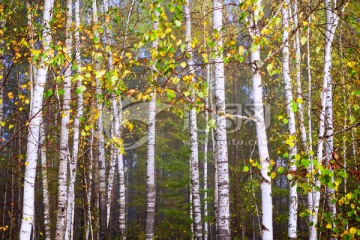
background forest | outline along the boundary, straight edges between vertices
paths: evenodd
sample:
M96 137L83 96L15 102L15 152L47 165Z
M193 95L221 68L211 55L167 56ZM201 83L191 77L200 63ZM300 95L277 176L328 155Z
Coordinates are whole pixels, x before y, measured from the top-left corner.
M360 2L356 0L285 0L281 1L255 0L63 0L0 0L0 239L7 239L261 239L360 239L360 171L358 150L360 118Z

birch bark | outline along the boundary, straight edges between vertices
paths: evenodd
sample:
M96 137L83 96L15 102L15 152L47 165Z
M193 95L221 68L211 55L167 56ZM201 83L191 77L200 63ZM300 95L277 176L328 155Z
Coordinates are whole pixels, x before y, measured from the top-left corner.
M76 180L77 165L79 148L80 134L80 120L83 115L83 95L82 90L78 94L77 109L77 113L74 120L74 126L72 156L71 160L69 164L69 176L70 178L68 190L68 196L67 209L68 207L67 216L67 223L65 239L73 239L73 225L74 219L75 199L75 195L74 188ZM77 67L77 76L78 74L77 83L77 88L81 90L82 83L82 69L80 47L80 5L79 0L75 0L75 30L74 34L75 42L75 59Z
M34 199L35 191L34 187L35 183L37 159L39 147L39 134L41 119L40 115L42 107L44 90L46 81L48 66L44 63L47 61L40 62L40 65L36 77L34 85L33 97L30 101L31 108L29 116L29 122L27 142L26 163L24 181L23 204L23 211L21 223L20 236L20 240L26 240L31 238L31 231L34 219ZM49 24L52 15L53 1L51 0L45 0L44 5L42 25L43 23L43 29L42 33L43 39L43 51L46 53L50 48L50 44L52 40L50 27Z
M43 200L44 212L44 220L45 234L45 238L46 240L50 240L51 239L50 218L50 199L48 183L47 159L46 154L47 152L45 140L45 128L44 124L43 119L41 119L40 128L40 141L39 143L41 147L40 150L41 163L42 175Z
M58 176L58 191L57 214L57 219L55 239L59 240L63 240L65 236L66 231L67 201L67 184L68 166L70 158L69 141L69 130L70 112L71 90L72 65L71 61L72 49L72 37L70 29L72 21L72 0L68 0L67 5L66 38L65 43L67 51L66 52L66 58L68 63L66 67L64 79L64 88L63 103L61 115L62 119L61 118L60 149L59 169Z
M251 59L252 80L254 101L254 113L256 117L256 131L261 168L261 177L262 215L262 225L261 227L263 240L269 240L273 239L273 225L272 218L273 214L271 179L268 175L268 169L270 165L269 158L268 145L264 115L263 92L260 70L257 65L261 62L260 55L260 46L253 41L252 46ZM258 24L258 20L260 17L261 0L258 0L255 4L255 9L252 13L249 31L253 39L260 36L260 32Z
M208 154L209 134L209 125L208 127L209 121L209 115L208 111L205 111L205 122L206 126L205 129L204 150L203 148L204 154L203 172L203 176L204 202L204 240L208 240L208 219L207 221L208 215L208 164ZM207 72L208 73L206 73L208 85L212 84L211 83L210 78L210 67L208 64L206 68ZM208 109L209 107L209 96L208 96L205 101L205 108Z
M146 239L149 240L154 238L155 218L156 191L155 178L155 150L156 116L156 90L153 90L150 94L149 110L148 123L148 137L147 156L146 177L147 175L146 186ZM155 19L153 25L155 33L159 28L159 19L158 21L159 13L155 10ZM155 49L158 47L158 40L157 38L153 41L152 48Z
M295 115L291 105L295 104L293 99L291 77L290 77L289 54L289 35L288 31L289 25L289 9L287 9L291 7L289 0L285 0L282 7L282 14L283 30L282 43L285 45L282 49L282 71L283 75L286 105L288 121L288 127L290 135L288 139L289 151L289 174L294 173L297 169L295 160L295 156L297 153L296 142L296 136ZM290 178L289 186L290 184L289 201L289 209L288 232L288 237L291 239L296 239L297 235L297 216L298 206L297 185L297 181Z
M302 99L303 99L302 87L301 74L301 55L300 34L300 30L298 29L295 34L294 48L295 50L296 72L296 78L297 100L299 122L299 126L301 135L301 141L307 155L309 154L309 145L307 139L307 135L305 125L303 103ZM298 1L296 0L293 2L294 16L294 28L298 28L297 27L299 23L298 16Z
M334 12L335 4L332 0L324 0L326 16L325 48L324 53L324 73L323 84L320 97L321 99L319 122L319 129L317 155L317 160L320 165L324 157L326 161L327 165L331 158L333 146L332 127L332 79L331 75L332 57L332 42L334 38L336 28L338 24L339 18ZM317 239L317 233L316 226L318 218L318 214L320 201L320 191L315 189L315 196L313 200L313 209L310 209L313 213L312 225L310 229L310 239L313 240ZM334 191L327 188L326 192L328 203L330 203L330 210L333 214L336 213L336 206L334 209L334 204L331 204L331 200L334 196ZM320 189L320 179L315 179L315 187ZM325 157L323 151L324 141L328 142L325 147Z
M308 209L312 211L313 210L315 195L315 190L313 184L315 183L314 172L314 166L313 157L310 153L312 153L312 146L313 142L312 137L312 118L311 111L312 103L311 99L312 93L312 85L311 64L311 60L310 41L310 37L311 27L310 29L311 20L310 15L307 20L308 22L307 36L307 40L308 40L306 45L307 49L307 67L308 89L307 109L308 125L308 132L309 140L308 144L309 148L309 152L310 163L308 168L308 172L312 175L308 182L311 187L310 191L307 195L307 197ZM309 223L313 222L313 214L309 214L308 221L309 219ZM312 231L314 230L312 226L310 226L309 229L309 235L310 237ZM310 2L309 3L309 7L311 7Z
M334 142L333 135L333 121L332 82L332 77L331 73L332 67L332 44L335 34L336 29L338 24L339 18L336 14L335 10L336 6L336 1L328 0L324 0L326 15L326 24L325 45L326 43L325 52L324 75L327 79L328 85L326 98L325 113L325 127L326 135L325 154L325 158L326 166L329 166L332 159L333 147ZM336 215L336 203L334 203L335 193L335 189L327 186L326 190L327 204L328 204L330 213L335 217ZM334 177L332 177L330 182L334 183ZM333 172L332 167L329 171Z
M229 196L229 179L228 156L226 126L225 109L225 76L224 72L223 49L222 29L223 27L223 12L222 14L223 5L222 0L213 0L213 22L214 38L216 42L215 48L214 69L214 93L216 113L216 159L217 165L218 187L218 198L217 221L217 239L230 239L230 219Z
M190 107L189 119L190 131L190 154L191 176L192 212L194 232L195 239L202 239L202 227L201 208L200 195L199 191L200 187L199 172L198 147L197 120L196 111L195 107ZM186 1L184 5L184 9L186 29L185 38L186 36L186 51L189 57L187 60L187 64L190 74L194 77L192 78L196 80L195 73L193 57L193 50L191 46L192 37L191 22L191 14L190 10L189 1ZM195 91L193 88L191 91L191 101L195 103ZM192 85L195 81L193 79L191 83Z
M118 145L121 139L120 134L120 123L118 113L118 96L113 92L111 96L112 100L112 117L113 121L112 128L113 128L111 133L112 135L112 139L114 143L112 147L113 149L113 155L111 160L108 179L107 200L107 210L106 225L109 230L110 213L112 204L112 199L114 180L114 176L116 164L119 158L120 150ZM111 34L112 34L107 24L109 24L109 20L105 25L105 41L108 49L107 53L108 57L108 66L111 73L115 72L114 71L113 60L113 55L111 49L110 50L112 39ZM104 14L108 14L109 8L107 0L103 1Z
M96 76L96 92L97 100L96 102L98 114L97 123L98 150L98 165L99 187L99 195L100 217L100 239L105 239L106 235L106 205L107 207L106 200L107 195L106 192L106 176L105 163L106 165L105 158L105 141L103 133L103 109L101 97L102 95L102 89L100 79ZM98 17L97 2L98 1L94 0L92 4L92 16L94 24L98 24ZM94 55L95 66L95 70L98 71L100 70L100 61L99 56ZM100 37L99 33L96 29L94 35L98 42L100 41Z

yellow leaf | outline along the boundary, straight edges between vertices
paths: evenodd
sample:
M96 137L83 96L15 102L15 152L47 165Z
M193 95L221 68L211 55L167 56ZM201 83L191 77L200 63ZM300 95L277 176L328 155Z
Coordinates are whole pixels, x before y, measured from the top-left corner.
M24 164L26 166L30 163L26 161Z
M303 99L299 98L298 97L296 101L298 102L296 103L302 104L303 103Z
M239 55L243 55L243 54L245 50L243 46L239 46L238 51Z
M3 128L5 126L5 122L0 122L0 124Z
M128 53L124 53L126 54L124 55L130 59L132 58L132 54L130 52L126 52Z
M130 131L131 133L133 129L133 124L129 123L128 126L128 127Z
M9 125L9 129L11 129L15 127L13 126L15 125L11 124Z
M327 229L331 229L332 228L332 224L330 223L329 222L326 226Z
M104 70L100 70L102 71L95 72L96 77L99 78L103 76L104 74L105 76L106 71Z
M274 172L272 172L270 176L271 176L272 180L273 179L276 177L276 173Z
M14 97L12 92L9 92L8 94L8 98L11 99L15 98Z
M349 193L345 196L350 200L352 198L352 194Z
M125 70L123 73L123 77L127 76L130 72L129 70Z
M357 63L353 61L349 61L351 62L348 62L348 66L350 67L354 67L356 64Z
M351 227L350 230L350 234L354 235L357 231L358 230L354 227Z
M186 62L183 62L179 65L183 68L187 67L186 66Z
M27 104L29 104L29 99L26 99L25 102Z

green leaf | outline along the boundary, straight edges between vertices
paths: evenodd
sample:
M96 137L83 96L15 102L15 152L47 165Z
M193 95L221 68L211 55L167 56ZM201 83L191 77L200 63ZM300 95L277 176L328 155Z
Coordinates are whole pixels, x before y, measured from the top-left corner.
M76 89L77 94L80 94L86 90L86 86L82 85Z
M297 112L298 111L298 107L296 103L292 100L290 106L290 107L293 112Z
M167 95L167 98L170 100L174 99L175 97L176 99L176 92L175 91L171 89L167 89L166 91Z
M283 174L285 170L285 168L281 166L281 168L280 166L277 170L279 174Z
M355 118L354 116L351 116L349 117L350 123L354 123L356 119Z
M273 64L271 63L267 65L267 69L270 75L272 75L272 71L271 71L273 68Z
M244 172L248 172L250 170L249 166L244 166L243 169Z

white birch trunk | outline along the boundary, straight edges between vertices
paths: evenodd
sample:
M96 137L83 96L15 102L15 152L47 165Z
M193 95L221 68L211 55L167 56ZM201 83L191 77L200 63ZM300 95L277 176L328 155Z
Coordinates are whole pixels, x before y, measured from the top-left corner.
M332 43L339 18L334 12L335 6L331 6L334 4L331 0L324 0L326 15L325 49L324 54L324 73L323 84L320 98L321 98L320 114L319 119L319 132L318 139L317 160L320 165L324 157L323 151L324 141L328 142L326 148L325 160L328 163L331 157L333 147L332 128L332 79L331 75L332 55L331 57L332 49ZM320 191L315 190L315 197L313 200L313 225L310 230L310 239L313 240L317 239L317 231L315 225L317 224L320 199ZM334 195L332 190L327 189L327 199L329 204ZM320 188L320 180L316 178L315 183L316 188ZM331 212L336 213L336 207L330 206ZM324 125L326 121L327 126Z
M252 77L254 101L254 113L256 117L256 131L261 168L261 178L262 214L262 224L261 228L262 232L262 240L268 240L273 239L273 228L272 215L273 217L272 208L273 208L272 201L271 179L268 175L268 169L270 165L269 158L268 145L265 122L264 119L264 111L263 98L262 81L260 71L257 65L261 62L260 55L260 44L252 43L254 51L251 52L251 63ZM252 37L259 36L260 32L258 25L259 13L259 9L261 6L261 0L256 1L256 10L252 13L249 32Z
M307 197L308 208L311 212L313 210L315 195L315 190L313 184L315 183L314 172L314 168L313 157L310 153L312 153L312 127L311 110L312 104L311 100L312 94L312 85L311 66L311 62L310 39L310 33L311 27L310 29L311 20L310 15L307 20L308 20L307 39L306 48L307 46L307 67L308 89L307 110L308 124L308 128L309 144L308 142L309 149L309 154L310 164L308 168L308 172L311 174L311 178L309 179L308 183L311 188L310 192L308 192ZM313 214L310 213L308 219L309 223L313 222ZM310 233L315 230L313 226L309 226L309 236L314 233ZM309 3L309 7L311 7L310 2Z
M118 169L119 193L119 217L118 221L119 225L120 233L123 239L126 239L126 201L126 196L125 177L124 162L123 158L123 154L119 154L118 157L117 165ZM120 105L119 106L119 113L118 115L120 119L120 124L122 121L122 108L121 101L119 101ZM120 127L120 134L121 132L121 125Z
M72 66L71 62L72 46L72 38L70 29L72 21L72 0L68 0L67 5L66 35L65 43L67 51L66 52L66 56L68 63L66 67L64 79L64 88L63 103L61 115L62 119L61 118L60 151L59 167L58 178L58 191L57 214L57 219L55 239L59 240L63 240L65 236L66 231L67 193L67 184L68 166L70 157L69 150L69 130L70 112L71 90L71 84Z
M301 136L301 138L302 144L305 149L306 154L309 154L309 148L307 139L307 135L305 125L303 103L301 75L301 55L300 34L300 30L297 30L295 36L295 40L294 45L295 49L296 69L296 77L297 99L298 113L299 121L299 125ZM295 0L293 4L294 8L294 28L296 28L297 27L299 23L298 18L298 9L297 0ZM308 38L307 43L309 40Z
M284 45L282 49L282 71L283 75L286 105L288 121L288 127L290 135L288 139L289 141L289 174L294 173L297 169L295 161L295 156L297 153L296 143L295 140L296 136L295 115L291 105L295 103L293 99L291 77L290 77L289 54L289 35L288 31L289 25L289 9L287 9L291 7L289 0L285 0L282 9L283 32L282 41ZM298 206L297 185L297 181L290 178L289 184L290 188L289 195L289 208L288 231L288 237L291 239L296 239L297 235L297 216Z
M79 148L80 132L80 120L83 115L83 95L82 91L78 94L77 109L77 113L74 120L74 131L73 140L72 157L69 166L69 176L70 178L68 190L67 215L67 222L65 239L73 239L73 230L75 203L75 195L74 188L76 180L77 165ZM77 73L80 77L82 73L81 57L80 48L80 35L79 31L80 23L80 7L79 0L75 0L75 30L74 34L75 40L75 59L77 67ZM77 88L80 88L82 85L81 77L77 79Z
M155 172L155 141L156 107L156 92L154 91L150 93L149 111L148 128L148 137L147 160L147 166L146 170L147 172L146 191L146 239L149 240L154 238L155 211L156 197Z
M217 156L216 142L215 137L215 133L213 128L212 127L210 131L211 135L211 139L213 151L214 167L214 203L213 203L215 219L215 232L216 234L217 224L217 220L218 220L217 216L218 202L219 196L218 198L219 193L218 190L218 168L216 158L217 160L216 154ZM210 108L212 112L211 117L213 121L215 118L215 107L213 101L213 88L214 90L213 81L213 68L210 72L211 78L210 76L209 83L209 96Z
M105 167L106 163L105 158L105 141L103 133L103 111L102 100L99 98L102 94L102 89L100 79L96 76L96 84L97 108L98 112L97 125L98 149L98 165L99 187L99 195L100 217L100 239L105 239L106 235L106 196L107 198L106 189L106 172ZM98 25L98 19L97 2L98 1L94 0L92 4L93 23ZM100 60L96 55L94 58L96 71L100 71ZM100 39L99 31L95 30L95 38Z
M333 115L332 92L332 78L331 74L332 62L332 42L335 35L335 31L337 27L339 18L334 11L336 3L336 1L324 0L325 5L326 17L326 24L325 45L326 43L325 52L324 77L328 78L327 79L328 85L326 98L325 115L325 129L326 133L325 156L326 165L330 167L330 161L332 160L333 146L334 142L333 137ZM334 218L336 215L336 203L332 203L335 197L335 189L327 186L326 191L327 203L329 207L329 210ZM334 176L331 179L332 184L334 181ZM328 169L333 172L332 168Z
M208 153L209 133L209 128L208 124L209 120L209 114L207 109L205 112L205 122L206 126L205 129L204 150L203 148L204 153L203 174L203 179L204 199L204 205L203 209L204 213L204 240L208 240L208 219L207 221L208 215L208 192L207 194L208 188ZM209 86L211 84L210 77L210 67L211 66L207 65L207 79L206 77ZM209 96L207 96L205 102L205 108L208 109L209 107L209 99L208 101Z
M41 119L40 132L40 144L41 148L40 149L42 176L43 199L43 201L44 213L43 211L44 217L45 239L48 240L52 239L51 238L50 219L50 199L48 183L47 161L46 152L47 152L45 140L45 129L43 118Z
M41 119L40 115L43 102L43 97L47 74L48 66L43 62L40 64L35 81L34 86L33 98L30 101L31 108L29 116L29 122L27 144L26 163L24 179L23 206L23 211L21 223L20 236L20 240L28 240L31 236L31 231L34 220L34 212L35 188L34 190L35 183L37 159L39 147L39 134ZM48 52L52 38L49 23L51 19L53 4L53 0L45 0L43 14L43 33L42 31L43 38L43 52Z
M194 229L193 212L193 198L191 182L190 181L189 188L189 210L191 223L190 227L191 227L190 233L191 231L191 239L194 239ZM191 178L191 158L189 162L190 168L190 180Z
M146 186L146 230L145 228L146 235L146 239L149 240L154 238L155 218L156 193L155 176L155 144L156 122L156 90L153 90L150 94L149 110L148 123L148 137L147 156L146 177L147 175ZM158 21L159 13L156 11L154 11L155 17L154 24L153 22L154 31L157 32L159 28L159 19ZM158 47L158 40L157 38L153 41L152 48L155 49ZM153 79L154 81L157 79Z
M190 158L191 184L192 204L193 230L195 239L202 239L202 219L201 214L200 189L199 170L198 147L197 120L196 110L193 106L192 108L191 106L189 114L190 136ZM193 50L191 46L192 37L191 22L191 14L188 0L184 5L184 9L186 28L186 32L185 36L186 40L186 51L189 57L187 61L187 65L189 69L189 72L195 80L195 74L193 56ZM192 89L191 97L191 101L195 103L195 91L196 90ZM194 80L191 82L195 82Z
M112 151L113 149L111 160L108 178L107 200L107 204L106 211L107 211L106 218L106 224L108 230L109 228L110 215L112 203L115 167L119 157L120 151L119 147L115 143L112 147ZM117 95L113 93L111 96L112 100L112 120L113 118L111 134L114 141L120 141L120 125L118 113L118 102ZM107 52L108 58L108 66L111 73L114 69L113 62L113 55L111 49L110 50L112 39L111 34L112 34L108 27L109 22L105 22L105 34L106 44L109 49ZM108 14L108 1L106 0L103 3L104 10L104 14Z
M223 38L222 40L223 15L222 11L223 7L222 0L213 0L213 30L216 32L215 37L216 44L215 48L214 69L214 93L216 112L216 159L217 165L218 187L218 198L217 221L217 239L230 239L230 218L229 195L229 179L228 156L226 126L225 109L225 79L223 55Z

